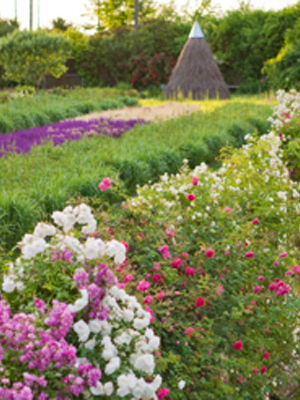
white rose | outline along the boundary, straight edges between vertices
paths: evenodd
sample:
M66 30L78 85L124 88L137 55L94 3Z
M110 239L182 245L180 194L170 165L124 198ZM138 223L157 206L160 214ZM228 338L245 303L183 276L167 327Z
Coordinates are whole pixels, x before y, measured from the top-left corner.
M29 244L23 246L22 249L22 253L25 259L30 259L34 257L38 254L44 251L47 245L45 240L41 238L34 238L34 240Z
M122 332L122 334L116 337L114 340L115 343L120 346L124 344L129 345L131 341L132 338L131 335L126 332Z
M92 214L91 209L89 206L84 203L80 204L79 206L75 207L73 211L74 215L78 216L80 214Z
M112 325L105 320L102 321L97 319L96 319L89 321L89 325L91 332L95 333L99 333L101 330L101 332L104 336L106 335L110 335L112 329Z
M86 342L88 339L90 332L89 326L82 320L80 320L74 324L73 327L74 330L77 334L80 342Z
M44 238L47 236L51 236L55 235L56 231L55 227L53 225L42 223L38 223L35 228L33 234L35 237Z
M55 223L59 226L63 226L64 224L65 219L65 215L62 212L56 211L54 212L53 212L51 216Z
M91 219L91 220L87 225L82 228L81 232L84 234L92 234L95 230L96 232L97 224L97 223L95 219Z
M152 354L144 354L137 357L133 365L134 365L134 368L142 371L149 375L152 375L154 371L155 366L154 357Z
M83 247L83 252L86 257L91 260L99 257L99 255L103 255L103 253L102 249L104 248L104 244L101 239L89 238L88 238Z
M138 318L135 318L133 323L133 327L138 330L141 330L149 326L150 322L150 314L149 317L147 315L146 317L142 319Z
M113 344L105 346L105 347L102 352L102 358L106 360L107 361L111 360L116 356L118 352L116 348Z
M96 387L91 387L90 390L92 394L96 396L101 395L105 395L109 396L113 393L114 387L112 382L108 382L103 385L102 384L101 382L98 382Z
M135 375L131 370L130 373L126 375L124 374L120 375L117 379L118 386L117 395L121 396L119 397L124 397L130 393L134 388L136 386L137 380L136 376Z
M133 320L134 316L134 312L132 310L126 309L124 311L123 309L123 313L124 319L125 321L130 322Z
M64 220L63 229L65 233L69 232L73 227L76 222L76 219L74 215L72 214L66 214L64 218Z
M105 369L105 373L106 375L110 375L114 373L116 370L120 368L121 362L120 358L118 357L113 357L106 366Z
M69 310L73 313L77 313L78 312L87 306L88 302L88 293L86 289L85 289L80 290L82 296L81 298L76 300L74 304L75 305L68 305Z
M110 258L114 257L114 262L117 264L119 264L125 261L126 257L126 250L125 246L121 243L113 239L109 242L107 243L106 248L106 253Z
M178 388L181 390L185 387L186 383L184 380L181 380L178 384Z
M6 276L5 275L4 280L2 286L3 291L9 293L13 292L15 290L16 286L16 284L13 279L10 278L12 277Z
M24 290L25 286L23 283L24 282L18 281L16 284L16 289L20 292Z
M93 350L96 344L96 342L95 338L93 338L91 339L84 344L85 348L90 349L88 350Z

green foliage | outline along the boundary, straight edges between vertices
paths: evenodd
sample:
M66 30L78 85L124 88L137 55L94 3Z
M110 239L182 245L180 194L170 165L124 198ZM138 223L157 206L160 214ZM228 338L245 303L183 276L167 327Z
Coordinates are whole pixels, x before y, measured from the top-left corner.
M40 87L45 76L50 74L58 78L66 71L65 64L70 54L70 44L67 38L62 35L54 35L42 30L32 32L26 31L19 31L17 30L1 39L0 44L0 60L5 69L5 75L7 79L13 80L19 83L25 83L36 87Z
M96 89L88 89L78 88L71 91L60 89L54 89L46 92L40 91L34 96L28 94L32 87L20 87L14 92L0 96L0 133L6 133L21 129L28 129L34 126L39 126L73 117L94 111L99 111L136 105L138 101L136 97L138 95L136 91L132 90ZM24 90L27 95L23 94Z
M179 22L168 22L162 19L158 19L142 24L138 32L127 27L120 27L108 32L100 33L90 38L88 46L84 47L75 54L76 65L80 74L84 79L86 85L91 86L115 86L119 81L130 83L132 78L126 67L130 58L138 58L141 53L145 53L145 57L152 57L163 52L176 60L179 55L183 44L186 40L192 25Z
M20 155L10 154L0 159L0 222L3 232L0 236L0 245L10 249L32 225L40 220L49 218L50 213L63 207L64 202L76 194L87 196L98 196L101 201L105 199L113 203L120 201L119 196L115 197L99 191L98 184L105 175L114 178L121 175L121 182L127 193L136 194L136 184L143 185L150 180L157 181L164 172L175 173L180 167L183 158L188 158L192 168L204 161L215 165L219 150L228 143L234 146L240 145L242 141L234 132L233 121L240 126L241 134L253 132L256 128L257 121L265 121L271 113L270 107L261 99L236 98L227 103L220 101L201 102L202 106L206 105L210 111L200 112L154 124L137 125L118 140L100 136L71 142L55 147L50 143L33 149L30 155ZM23 204L18 214L10 214L10 199L16 199ZM92 98L99 102L96 96L97 90L81 89L80 96ZM56 112L63 112L63 102L56 96L57 105ZM1 122L7 123L4 112ZM39 101L39 112L41 112L41 101ZM24 110L24 116L30 113ZM23 212L26 223L23 224ZM256 121L254 125L251 119Z
M67 22L64 18L59 17L53 20L52 21L52 31L58 31L65 32L72 27L72 24L68 23Z
M17 29L19 29L19 22L15 20L11 19L12 20L0 19L0 37L3 37Z
M208 40L212 50L216 56L227 83L245 83L252 80L253 81L259 82L262 77L261 71L265 61L270 58L275 57L282 46L284 42L284 35L287 29L293 26L299 16L299 12L297 8L288 8L277 12L271 11L265 12L261 10L253 10L247 7L233 11L229 11L224 17L217 20L216 24L216 28L211 31Z
M268 78L270 86L275 89L281 88L286 89L299 89L300 67L299 68L300 45L300 41L298 40L292 44L284 46L276 57L267 61L264 66L264 71Z
M100 24L97 27L99 31L105 29L107 30L122 26L133 26L134 21L135 0L106 0L102 1L94 0L89 0L90 4L89 11L93 16L96 16ZM155 17L156 11L156 6L153 0L139 0L139 21L144 22ZM89 28L95 28L95 26L90 25Z

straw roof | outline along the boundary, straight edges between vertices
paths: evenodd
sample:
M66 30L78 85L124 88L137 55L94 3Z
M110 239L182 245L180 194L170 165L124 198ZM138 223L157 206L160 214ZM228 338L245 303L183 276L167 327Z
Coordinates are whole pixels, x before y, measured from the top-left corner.
M229 90L215 61L212 53L205 39L204 35L198 22L195 22L190 34L189 38L184 47L180 55L176 65L172 72L169 82L165 88L165 96L168 98L177 98L179 90L185 98L191 94L193 99L215 98L226 99L230 97Z

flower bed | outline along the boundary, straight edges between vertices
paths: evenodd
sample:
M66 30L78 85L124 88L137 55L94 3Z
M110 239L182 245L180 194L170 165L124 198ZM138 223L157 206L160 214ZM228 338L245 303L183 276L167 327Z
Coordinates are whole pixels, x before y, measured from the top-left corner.
M84 203L74 209L69 206L61 212L53 212L53 218L58 227L40 222L32 234L26 234L19 244L22 255L14 264L10 263L6 268L1 288L4 298L0 298L0 399L5 400L43 400L55 398L59 400L76 398L89 399L99 396L112 398L157 399L156 393L163 381L159 375L154 375L155 362L153 353L159 349L160 340L149 327L151 315L139 304L134 296L130 296L116 286L117 280L111 269L113 263L119 264L125 261L126 246L115 240L107 242L89 236L80 241L77 237L79 233L85 236L96 230L96 222L89 208ZM84 225L80 232L73 229L75 225ZM159 398L163 398L164 388L158 392Z
M298 333L300 256L299 251L299 184L290 180L288 171L284 164L280 138L271 133L259 139L249 136L247 145L235 153L228 147L221 169L213 173L204 163L190 171L186 163L178 175L163 175L159 183L141 188L138 196L127 202L123 208L109 212L100 211L97 218L105 223L100 225L99 234L106 238L125 238L129 245L128 260L116 270L120 281L119 285L149 307L155 332L161 339L162 345L157 367L169 389L171 399L262 399L271 392L285 398L297 388ZM181 386L185 385L183 392L177 389Z
M131 120L127 121L119 120L112 120L103 118L86 121L76 121L74 120L55 123L41 127L35 127L28 130L18 131L12 133L0 135L0 158L9 152L24 153L28 153L33 146L38 146L48 141L52 140L54 147L61 144L68 140L78 140L85 136L91 136L100 134L106 136L114 138L118 138L124 134L128 130L132 129L136 123L146 123L142 120Z

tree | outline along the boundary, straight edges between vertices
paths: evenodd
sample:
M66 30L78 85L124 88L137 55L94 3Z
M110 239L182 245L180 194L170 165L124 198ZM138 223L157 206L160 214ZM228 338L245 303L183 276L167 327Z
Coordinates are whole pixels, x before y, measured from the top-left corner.
M96 16L100 23L97 29L100 30L109 30L121 26L133 26L134 24L135 0L104 0L100 1L96 0L89 0L91 5L87 7L89 14ZM139 22L143 22L155 18L157 8L153 0L139 0ZM95 28L96 26L89 25L89 28Z
M8 34L12 32L16 29L19 29L19 22L16 20L11 19L11 20L4 19L0 19L0 37L6 36Z
M67 22L64 18L59 17L53 20L52 21L52 27L51 32L52 30L65 32L66 31L73 26L71 25L73 24Z
M19 83L29 84L39 89L45 76L50 74L57 78L61 76L67 69L65 64L71 52L69 39L65 35L50 34L46 31L41 30L33 31L17 31L17 30L0 40L0 61L3 65L5 70L5 77Z

